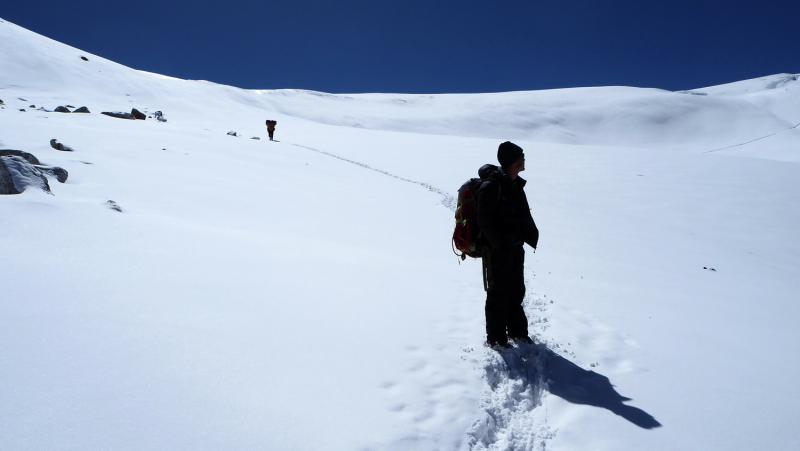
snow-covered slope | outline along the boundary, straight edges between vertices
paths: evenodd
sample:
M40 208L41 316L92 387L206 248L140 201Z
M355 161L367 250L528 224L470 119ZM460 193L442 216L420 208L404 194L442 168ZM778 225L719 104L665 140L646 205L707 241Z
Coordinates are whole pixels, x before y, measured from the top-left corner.
M800 103L800 84L793 82L779 97L765 93L751 98L713 95L703 96L659 90L623 87L563 89L559 90L463 95L408 95L386 94L333 95L303 91L260 91L267 104L285 114L334 125L361 127L371 129L415 132L504 139L522 139L561 143L648 147L682 147L694 151L710 150L735 144L786 129L800 123L800 113L795 106Z
M795 323L800 282L800 142L797 77L785 74L681 93L620 87L470 95L328 94L294 90L250 91L208 82L180 80L127 68L0 21L0 149L21 149L70 172L65 185L51 180L52 195L33 189L0 198L0 449L494 450L795 449L800 442L796 355L800 339ZM542 235L538 252L527 252L528 315L539 345L500 354L483 347L483 295L479 261L458 264L450 249L452 193L485 162L493 162L497 144L509 138L526 148L527 190ZM163 112L169 122L121 120L98 113L134 109ZM46 112L64 104L89 107L91 115ZM265 141L264 119L278 119L277 142ZM48 145L54 137L76 151L61 153Z

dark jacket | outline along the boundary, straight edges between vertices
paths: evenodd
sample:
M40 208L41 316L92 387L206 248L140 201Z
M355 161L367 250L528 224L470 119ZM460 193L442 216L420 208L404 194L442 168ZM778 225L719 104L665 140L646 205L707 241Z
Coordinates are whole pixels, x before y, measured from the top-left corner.
M484 242L494 249L505 248L526 243L535 249L538 243L539 232L531 215L530 208L524 190L526 181L519 176L513 181L501 168L487 164L480 168L479 175L484 181L479 188L477 198L477 222L480 228Z

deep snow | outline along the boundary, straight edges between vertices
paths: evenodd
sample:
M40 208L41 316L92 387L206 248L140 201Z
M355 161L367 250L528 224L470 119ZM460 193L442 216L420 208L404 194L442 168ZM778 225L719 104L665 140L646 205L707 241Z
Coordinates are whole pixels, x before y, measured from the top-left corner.
M136 71L0 21L0 147L27 151L71 174L65 185L51 180L52 195L36 189L0 198L0 446L10 450L71 449L539 450L796 449L800 443L796 355L800 352L797 300L800 286L800 84L796 75L784 74L684 92L618 87L469 95L329 94L297 90L254 91ZM497 144L509 138L526 149L528 194L541 235L539 250L527 252L527 310L538 344L499 354L483 347L483 295L478 261L459 262L450 250L452 193L483 164L493 162ZM169 122L127 121L98 114L132 109L163 111ZM91 115L44 112L66 104L89 107ZM276 142L266 141L265 118L277 120ZM49 147L52 137L76 150L70 154Z

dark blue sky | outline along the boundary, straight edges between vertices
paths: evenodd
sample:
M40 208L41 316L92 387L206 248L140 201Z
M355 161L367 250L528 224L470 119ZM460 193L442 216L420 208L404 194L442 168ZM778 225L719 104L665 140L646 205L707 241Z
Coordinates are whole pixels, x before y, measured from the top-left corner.
M619 0L408 0L404 1L320 0L259 1L241 0L147 0L143 1L81 0L65 1L20 0L3 2L1 17L40 34L131 67L186 79L203 79L244 88L300 88L336 93L375 92L431 93L514 91L569 87L621 85L678 90L696 88L784 72L800 73L800 0L757 1Z

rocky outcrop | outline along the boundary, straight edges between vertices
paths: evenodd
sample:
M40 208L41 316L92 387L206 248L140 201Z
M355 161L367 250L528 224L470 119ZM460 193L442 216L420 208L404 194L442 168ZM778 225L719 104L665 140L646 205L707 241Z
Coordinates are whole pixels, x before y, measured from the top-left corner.
M0 195L15 194L21 193L17 190L9 173L2 162L2 157L0 157Z
M68 178L68 172L63 168L51 166L43 166L35 156L23 151L8 149L1 149L0 154L0 194L19 194L32 186L46 192L51 193L47 177L52 177L63 184Z
M68 172L64 169L60 167L50 166L43 166L37 165L35 167L45 174L51 177L56 179L59 183L65 183L68 178Z
M63 151L67 151L71 152L75 150L74 149L61 143L57 142L57 140L55 139L51 139L50 142L51 147L52 147L57 150Z
M34 187L42 190L48 193L51 193L50 187L46 177L37 167L30 164L24 158L17 156L4 156L0 158L0 165L4 166L3 175L5 180L0 182L0 186L4 187L4 192L0 192L0 194L18 194L23 192L29 187Z
M115 201L111 200L107 200L106 205L110 208L118 212L123 212L123 210Z
M131 113L119 112L120 111L112 112L102 112L101 114L109 116L123 119L136 120L146 120L147 116L136 108L132 108Z
M18 156L23 158L29 163L33 165L39 165L43 164L38 160L38 158L31 154L20 150L4 149L0 149L0 157L5 156Z
M101 114L117 118L133 120L135 119L130 113L120 112L102 112Z
M73 113L90 113L89 109L85 106L81 106L83 107L78 108L73 111Z
M166 119L161 111L157 111L153 113L153 116L160 122L167 122L167 119Z
M54 112L68 113L72 113L71 112L67 107L63 106L59 106L54 109Z

